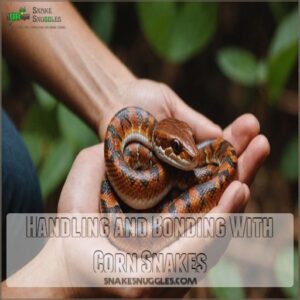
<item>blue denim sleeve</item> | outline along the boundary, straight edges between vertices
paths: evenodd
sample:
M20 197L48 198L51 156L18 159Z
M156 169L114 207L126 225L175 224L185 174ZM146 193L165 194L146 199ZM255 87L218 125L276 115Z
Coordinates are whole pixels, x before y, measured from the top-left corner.
M5 112L2 112L2 215L6 216L7 213L39 213L43 212L43 206L40 188L34 165L33 164L29 154L17 130Z
M40 188L35 169L29 154L17 130L5 112L2 111L2 197L2 274L1 279L3 280L11 274L7 274L6 265L6 215L9 213L43 213L43 205ZM39 252L43 245L41 240L40 246L34 251L24 253L23 257L19 262L15 262L16 269L12 271L16 271L29 261ZM13 241L18 239L18 233L20 226L24 226L17 221L14 225L15 232L11 233L9 237ZM15 247L11 247L9 251L13 251Z

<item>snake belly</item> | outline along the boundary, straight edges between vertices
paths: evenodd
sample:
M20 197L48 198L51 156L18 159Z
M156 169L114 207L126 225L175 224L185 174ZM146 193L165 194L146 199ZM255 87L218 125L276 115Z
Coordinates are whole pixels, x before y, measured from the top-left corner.
M216 206L223 192L236 176L237 164L237 155L232 145L227 141L221 138L207 141L197 145L199 158L198 166L192 171L187 172L175 169L160 161L153 152L153 132L158 123L150 113L138 107L129 107L121 110L113 117L107 129L104 145L104 150L106 169L106 177L101 184L100 201L100 212L109 215L110 227L114 230L117 216L124 220L127 213L160 213L162 218L175 218L180 215L188 213L206 213ZM108 235L110 242L122 251L133 252L139 255L146 249L153 252L158 252L174 241L175 237L160 239L153 242L152 233L154 225L149 223L146 228L147 236L142 239L129 239L115 237L113 233ZM134 230L125 224L125 233ZM178 187L184 191L178 192L172 192ZM136 236L134 232L129 236ZM133 202L135 209L131 208Z

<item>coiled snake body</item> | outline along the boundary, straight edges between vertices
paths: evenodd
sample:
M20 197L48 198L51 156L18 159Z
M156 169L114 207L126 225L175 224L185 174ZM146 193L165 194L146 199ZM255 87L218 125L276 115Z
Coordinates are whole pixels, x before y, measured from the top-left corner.
M233 146L226 140L219 138L196 145L191 128L185 123L176 119L168 118L158 122L149 112L137 107L129 107L121 110L113 117L107 129L104 146L107 179L102 182L100 200L100 212L125 216L123 212L160 212L163 217L167 216L173 218L177 215L184 213L206 213L216 206L224 190L234 178L237 167L237 157ZM136 251L137 247L131 240L119 240L109 236L110 241L123 250L130 251ZM164 241L164 245L152 246L143 239L144 246L149 246L158 251L172 241Z

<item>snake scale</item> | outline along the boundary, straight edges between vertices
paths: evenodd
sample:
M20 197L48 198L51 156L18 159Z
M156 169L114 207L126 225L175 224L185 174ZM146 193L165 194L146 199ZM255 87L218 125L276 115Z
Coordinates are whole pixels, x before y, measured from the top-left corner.
M127 212L134 213L149 212L160 213L162 217L172 218L185 213L206 213L216 206L222 194L226 188L235 177L237 168L237 155L232 145L227 141L221 138L206 141L196 145L191 128L185 122L172 118L168 118L158 122L153 115L139 107L127 107L115 114L107 128L104 144L104 152L106 168L106 179L102 182L100 197L100 213L125 216ZM153 242L150 237L152 228L150 228L149 237L141 241L129 239L119 239L110 234L109 239L115 246L125 251L136 251L140 247L149 248L153 251L158 251L172 242L172 238L163 241ZM116 226L112 217L110 226Z

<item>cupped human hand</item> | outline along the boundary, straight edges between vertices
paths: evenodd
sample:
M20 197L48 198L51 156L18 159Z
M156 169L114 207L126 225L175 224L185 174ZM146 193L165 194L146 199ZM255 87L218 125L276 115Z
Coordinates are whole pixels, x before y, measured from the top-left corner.
M69 174L62 191L58 207L58 213L77 214L99 213L99 197L100 185L104 177L105 171L103 143L86 149L80 152L75 161ZM261 147L267 147L266 142L264 137L259 136L255 137L258 130L258 124L252 116L246 116L237 120L224 130L224 136L231 140L240 155L239 157L240 169L240 179L244 182L250 182L265 156L261 154ZM86 263L86 259L92 255L92 249L105 249L111 252L115 251L107 239L82 241L75 239L64 242L63 250L64 254L63 268L68 270L67 274L71 275L70 283L76 281L86 284L91 283L91 286L95 286L94 279L90 275L90 265ZM72 287L72 296L97 297L176 297L184 296L188 289L184 288L180 288L176 289L172 288L117 288L113 287L109 288L82 288ZM230 184L222 196L218 205L211 211L214 213L234 213L243 211L250 195L248 186L240 181L236 180ZM173 245L174 251L185 252L192 248L202 250L198 247L199 243L191 240L189 246L178 241ZM256 167L247 167L250 158L256 163ZM245 126L241 132L241 121ZM249 124L245 124L245 118L248 119ZM250 127L257 127L251 131ZM244 138L247 132L248 138Z

